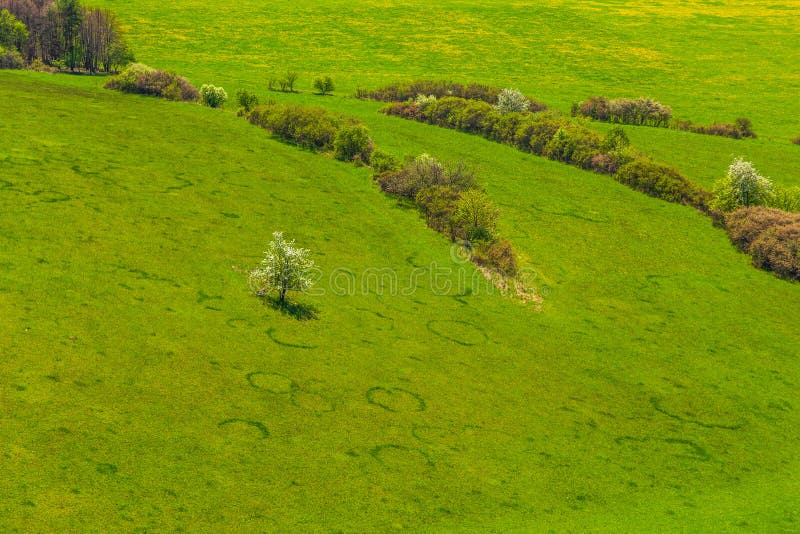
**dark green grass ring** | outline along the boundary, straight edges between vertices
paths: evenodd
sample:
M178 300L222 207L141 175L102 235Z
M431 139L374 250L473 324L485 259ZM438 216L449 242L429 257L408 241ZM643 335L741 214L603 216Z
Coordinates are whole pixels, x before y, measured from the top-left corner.
M263 423L256 421L249 420L237 418L230 418L232 419L227 419L219 423L217 426L221 428L227 425L237 423L241 423L252 427L256 429L260 432L262 439L271 436L267 428Z

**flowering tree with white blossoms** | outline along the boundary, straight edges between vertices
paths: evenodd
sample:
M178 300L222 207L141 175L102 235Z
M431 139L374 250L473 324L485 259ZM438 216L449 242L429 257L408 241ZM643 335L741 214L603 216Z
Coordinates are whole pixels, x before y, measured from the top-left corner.
M510 112L523 112L529 109L529 101L518 89L503 89L498 96L498 101L494 109L503 114Z
M303 291L309 288L313 283L310 272L315 266L310 257L310 251L294 246L294 240L288 241L284 239L282 232L273 232L273 240L265 254L265 258L261 261L260 266L249 273L248 283L252 291L259 296L263 296L268 293L277 292L279 303L285 302L287 290Z
M740 207L764 205L770 203L773 195L773 187L771 181L758 173L753 164L739 157L729 167L727 175L715 184L714 191L714 198L710 204L712 208L724 211L730 211Z
M202 103L207 106L214 108L220 107L227 101L228 97L227 93L223 88L208 84L201 85L200 91L199 91Z

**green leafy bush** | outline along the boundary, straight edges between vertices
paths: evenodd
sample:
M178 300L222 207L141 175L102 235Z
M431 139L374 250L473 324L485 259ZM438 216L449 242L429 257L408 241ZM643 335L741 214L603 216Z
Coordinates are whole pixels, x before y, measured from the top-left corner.
M788 187L790 188L775 187L772 195L769 201L768 206L788 212L800 212L800 186Z
M335 90L335 86L333 81L330 76L325 76L316 78L313 83L313 87L318 90L319 94L323 95L323 96L328 94Z
M657 163L645 157L640 157L621 166L614 176L616 180L636 190L651 196L672 202L681 203L703 208L703 200L697 188L677 171L671 167Z
M415 202L425 217L429 227L441 233L447 234L451 239L455 239L453 223L453 216L455 212L457 203L460 198L460 192L448 186L435 185L422 188L415 198Z
M460 238L477 242L491 242L496 236L496 224L499 217L499 210L486 194L476 189L471 189L461 193L460 197L456 203L452 218L455 235Z
M258 106L259 102L258 96L245 90L241 90L236 92L237 102L241 111L244 113L248 113L257 106Z
M349 161L358 160L364 163L369 163L372 152L374 147L367 128L359 124L354 125L347 125L340 128L334 140L334 154L335 158L343 161Z
M201 103L206 106L213 108L217 108L223 106L228 97L227 93L223 88L208 84L203 84L200 89L200 93Z
M378 150L374 150L370 157L370 164L375 172L379 174L388 171L399 170L400 165L396 158L388 154Z
M268 130L278 137L306 148L314 150L332 150L334 141L339 128L344 121L342 117L334 114L325 108L292 104L270 104L256 107L247 117L250 122Z

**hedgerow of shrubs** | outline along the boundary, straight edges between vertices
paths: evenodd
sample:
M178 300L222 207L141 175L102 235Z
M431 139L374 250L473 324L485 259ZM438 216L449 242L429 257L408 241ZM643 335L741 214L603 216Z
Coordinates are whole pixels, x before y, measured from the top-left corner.
M321 107L290 104L279 104L272 103L255 107L246 117L252 123L268 130L273 134L287 141L308 149L326 152L333 151L335 157L340 160L366 163L370 161L373 145L367 128L353 119L349 119Z
M596 172L613 175L618 181L646 194L669 201L682 203L706 209L707 195L673 168L650 161L630 147L627 137L621 129L614 128L605 137L568 118L551 111L536 113L512 112L500 113L494 106L482 101L447 96L435 99L426 98L423 104L416 100L392 103L383 109L384 113L479 135L498 142L514 146L521 150Z
M155 69L140 63L133 63L118 75L108 80L105 85L106 88L128 93L150 95L176 101L196 102L200 97L199 91L185 78L173 72Z
M480 84L473 84L465 85L451 82L427 80L420 80L408 83L397 83L372 91L360 90L356 93L358 97L387 102L403 102L414 99L419 95L433 96L440 98L449 96L472 100L482 101L492 105L498 104L499 97L505 90ZM532 112L538 112L547 109L546 105L530 98L524 97L527 104L526 109Z
M670 107L648 98L629 99L625 98L613 99L597 96L572 106L572 115L585 117L604 122L661 127L665 127L702 134L722 136L738 139L743 138L756 138L751 121L746 118L739 118L733 123L714 123L710 125L693 125L691 121L674 119Z
M772 271L781 277L800 281L800 214L761 206L739 208L725 215L725 225L731 240L739 249L751 255L755 266L763 269Z
M389 194L413 201L424 217L429 227L448 236L453 241L465 241L471 244L475 263L512 278L517 272L516 258L509 242L498 237L496 225L500 211L477 186L474 171L463 163L445 164L427 154L422 154L400 167L377 173L375 178L382 190Z

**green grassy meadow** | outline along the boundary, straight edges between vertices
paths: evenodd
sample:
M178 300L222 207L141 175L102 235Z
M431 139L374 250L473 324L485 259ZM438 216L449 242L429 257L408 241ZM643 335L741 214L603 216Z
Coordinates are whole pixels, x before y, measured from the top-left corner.
M541 312L503 297L482 282L470 264L455 263L448 240L428 229L417 213L380 193L367 170L280 143L231 112L105 91L103 78L0 71L0 298L0 531L371 532L399 531L562 532L791 532L800 529L800 416L798 412L800 287L753 268L711 221L694 210L647 197L611 180L471 136L379 114L380 104L349 98L354 89L423 76L517 87L561 109L591 94L656 97L696 123L750 116L760 139L740 141L658 129L624 127L635 144L709 187L736 155L745 155L779 184L800 184L800 148L788 143L800 126L790 110L799 84L792 21L800 3L688 2L658 9L634 2L475 4L450 0L436 4L364 2L119 2L105 1L128 25L138 60L186 74L193 82L254 89L264 98L322 105L364 120L379 148L400 157L427 152L444 160L463 160L480 168L479 180L502 209L500 230L511 239L543 300ZM294 296L316 316L302 321L273 309L248 293L245 273L259 261L273 230L282 230L315 253L321 294ZM266 93L266 80L291 68L301 71L300 94ZM315 74L331 74L341 87L331 98L311 95L309 82ZM373 278L396 272L397 290Z

